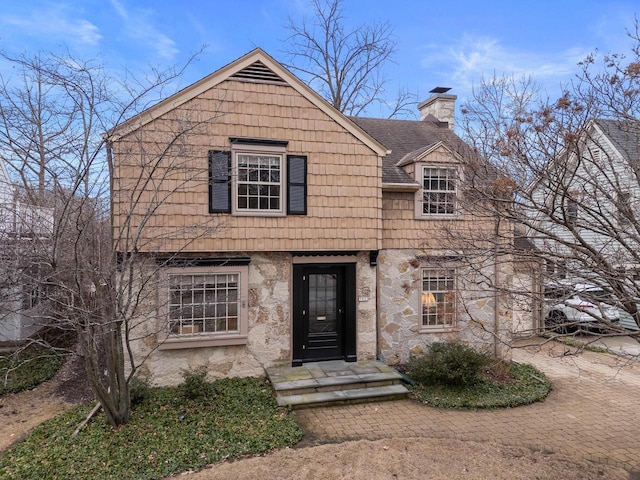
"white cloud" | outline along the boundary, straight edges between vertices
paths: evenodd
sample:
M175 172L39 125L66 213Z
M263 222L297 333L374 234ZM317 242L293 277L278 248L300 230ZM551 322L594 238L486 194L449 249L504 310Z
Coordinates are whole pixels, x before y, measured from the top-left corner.
M87 20L78 17L63 7L54 7L46 9L39 9L28 16L23 17L12 15L0 15L0 24L20 29L21 33L33 36L44 36L67 43L86 45L97 45L102 37L97 26Z
M154 49L159 56L166 59L172 60L179 52L175 42L168 36L162 33L153 25L151 17L153 12L141 9L128 9L118 0L109 0L112 6L122 21L123 32L132 39Z
M462 94L470 92L473 85L479 83L483 77L500 76L506 75L517 77L529 76L550 90L556 90L560 83L570 80L577 70L577 63L585 58L589 51L588 49L574 48L560 52L536 52L529 50L521 50L503 45L498 39L488 36L477 36L465 34L459 41L444 47L440 45L428 45L421 61L421 67L440 70L435 76L441 77Z

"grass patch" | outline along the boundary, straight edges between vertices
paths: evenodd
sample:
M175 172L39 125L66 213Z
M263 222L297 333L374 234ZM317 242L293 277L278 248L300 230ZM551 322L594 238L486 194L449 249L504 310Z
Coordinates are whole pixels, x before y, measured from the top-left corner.
M606 347L595 345L591 342L584 342L572 335L568 336L557 335L552 333L545 333L541 335L544 337L552 339L552 340L565 345L577 348L578 349L590 351L598 353L609 353L609 351Z
M53 377L62 364L64 356L51 350L34 347L30 347L16 354L9 354L0 356L0 395L8 393L15 393L23 390L30 389L47 380Z
M207 395L193 398L180 388L149 388L146 397L132 409L129 423L117 429L110 429L102 414L94 417L75 439L70 435L88 413L90 406L76 408L41 425L27 438L7 451L0 458L0 479L80 479L93 478L127 480L157 479L179 472L199 468L211 463L225 459L265 453L275 448L294 445L301 437L302 432L285 409L278 408L270 387L262 380L250 378L233 378L207 383Z
M525 405L544 400L552 388L551 384L544 374L528 364L520 364L514 362L508 367L503 367L497 376L489 369L489 375L481 375L477 381L467 385L425 384L416 383L412 390L413 395L421 402L434 407L461 409L491 409L511 407Z

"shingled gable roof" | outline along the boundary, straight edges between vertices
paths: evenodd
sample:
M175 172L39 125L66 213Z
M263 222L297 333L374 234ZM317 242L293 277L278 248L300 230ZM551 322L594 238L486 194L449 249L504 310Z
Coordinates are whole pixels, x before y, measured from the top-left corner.
M257 48L213 73L196 82L128 120L115 127L109 132L110 136L117 138L132 132L230 78L237 80L286 84L295 90L370 148L378 155L383 156L388 153L385 147L379 142L341 113L284 67L261 49Z
M594 119L590 119L583 129L581 135L585 138L593 137L593 130L597 129L605 136L614 148L621 156L624 159L631 162L636 162L640 161L640 121L626 120ZM540 174L527 186L526 190L530 192L537 188L539 184L544 181L546 175ZM566 156L572 152L565 147L550 163L550 166L561 159L565 162Z
M383 159L383 184L409 184L419 186L411 176L400 167L418 159L427 152L439 144L443 145L454 153L463 157L467 156L470 152L468 145L449 129L427 120L420 121L408 120L380 119L359 117L351 117L349 118L392 152Z
M616 120L596 119L593 123L604 133L621 156L629 160L637 161L640 157L640 122L636 121Z

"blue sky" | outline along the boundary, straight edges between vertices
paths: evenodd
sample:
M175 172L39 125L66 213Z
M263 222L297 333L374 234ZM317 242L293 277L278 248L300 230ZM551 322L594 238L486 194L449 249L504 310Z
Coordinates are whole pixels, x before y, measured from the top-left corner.
M381 19L390 23L398 43L395 63L385 71L392 92L402 85L424 100L434 86L447 86L463 101L469 94L471 86L494 73L520 76L532 74L553 96L561 82L570 81L577 71L576 63L596 49L605 52L627 52L631 43L624 31L633 27L634 16L640 9L639 1L597 0L514 0L506 1L450 0L408 0L384 1L345 0L345 19L348 26ZM189 69L182 83L186 85L214 71L256 47L261 47L278 60L284 60L287 18L299 19L310 12L307 0L68 0L23 0L4 3L0 10L0 46L6 53L56 51L65 46L75 55L101 58L115 74L126 67L134 71L144 71L148 65L165 66L183 62L193 52L207 44L206 52ZM7 75L6 65L0 65L0 74Z

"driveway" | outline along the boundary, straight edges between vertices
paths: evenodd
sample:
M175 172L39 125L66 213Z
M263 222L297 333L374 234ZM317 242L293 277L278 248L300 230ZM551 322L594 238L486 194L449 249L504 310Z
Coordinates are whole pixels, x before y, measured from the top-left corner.
M320 408L296 411L295 416L305 433L305 445L341 442L360 439L374 440L396 438L421 437L495 443L507 446L525 447L537 451L559 453L578 459L619 466L631 471L640 471L640 365L631 360L607 354L586 351L574 356L575 349L558 343L538 339L521 343L513 351L513 360L532 364L549 376L555 387L545 402L517 408L493 411L455 411L430 408L410 400L382 403Z
M578 338L583 343L603 348L612 353L638 361L640 360L640 344L636 339L629 336L621 336L605 337L594 335L586 335Z

